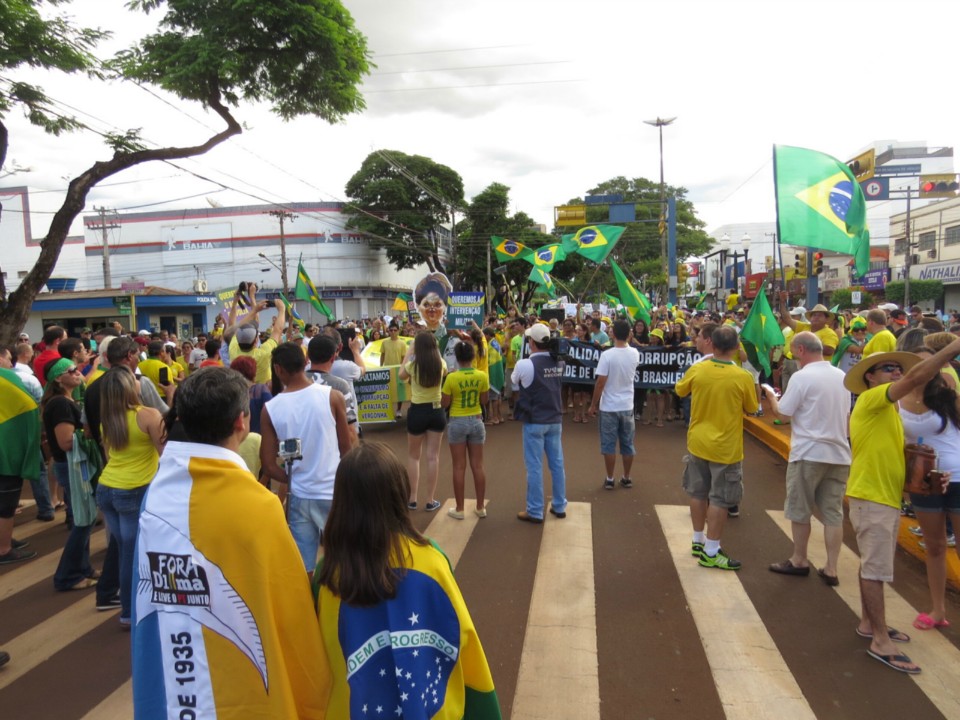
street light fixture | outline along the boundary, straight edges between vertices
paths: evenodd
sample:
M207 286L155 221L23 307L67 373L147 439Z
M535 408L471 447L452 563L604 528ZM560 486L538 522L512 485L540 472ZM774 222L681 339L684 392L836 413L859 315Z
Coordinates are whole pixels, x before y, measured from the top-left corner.
M741 238L741 246L743 250L744 260L744 277L750 275L749 256L749 252L751 245L751 237L746 231Z
M661 250L664 268L667 276L669 286L669 273L668 260L664 222L666 218L665 195L664 162L663 157L663 127L671 124L678 118L662 118L658 117L654 120L649 120L643 121L644 123L658 128L659 138L660 170L660 203L661 207L660 220L660 228Z

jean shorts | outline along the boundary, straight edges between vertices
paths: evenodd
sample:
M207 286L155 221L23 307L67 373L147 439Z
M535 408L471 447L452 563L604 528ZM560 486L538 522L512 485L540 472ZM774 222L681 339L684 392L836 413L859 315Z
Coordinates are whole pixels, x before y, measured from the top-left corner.
M635 418L633 410L616 412L600 411L599 416L599 425L601 454L606 455L616 454L618 440L621 456L633 456L635 452L634 444L635 424Z
M481 415L472 415L474 416L451 417L447 428L449 444L455 444L466 443L474 445L481 445L485 443L486 431Z
M939 495L922 495L910 494L911 503L915 511L960 513L960 482L955 481L951 481L945 494Z

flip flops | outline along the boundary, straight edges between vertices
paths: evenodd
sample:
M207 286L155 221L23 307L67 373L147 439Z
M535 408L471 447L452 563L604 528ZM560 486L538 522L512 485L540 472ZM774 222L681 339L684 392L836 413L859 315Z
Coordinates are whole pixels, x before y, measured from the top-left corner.
M826 574L823 568L818 568L817 573L820 578L826 585L831 587L835 587L839 585L839 579L837 576L833 576Z
M798 576L808 576L810 572L810 566L796 566L791 563L789 557L787 560L769 565L768 569L772 572L780 574Z
M887 631L889 639L895 642L905 643L910 641L910 636L892 627L888 627ZM857 635L863 638L869 639L873 639L873 633L861 631L859 627L856 630Z
M866 654L894 670L908 674L920 674L921 668L916 666L909 668L893 664L896 662L913 664L913 662L908 656L904 654L884 655L868 650Z
M934 620L931 616L925 613L920 613L913 622L913 626L917 629L922 630L929 630L939 628L948 627L952 624L946 619L938 621Z

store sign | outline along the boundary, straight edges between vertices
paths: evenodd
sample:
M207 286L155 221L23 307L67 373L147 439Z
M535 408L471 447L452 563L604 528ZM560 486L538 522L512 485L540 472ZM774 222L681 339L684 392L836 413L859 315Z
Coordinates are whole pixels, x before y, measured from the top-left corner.
M910 275L911 279L925 280L939 280L945 284L960 284L960 260L953 260L943 262L915 265L910 267Z
M853 284L862 286L866 291L880 290L884 289L890 277L890 271L888 267L883 269L871 270L861 277L853 279Z

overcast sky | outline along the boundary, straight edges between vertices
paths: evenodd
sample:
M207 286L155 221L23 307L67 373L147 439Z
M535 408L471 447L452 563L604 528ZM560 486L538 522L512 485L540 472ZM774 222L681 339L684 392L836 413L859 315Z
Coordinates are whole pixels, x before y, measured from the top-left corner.
M171 209L206 205L206 197L222 205L344 199L344 184L373 149L389 149L427 156L462 175L468 199L495 181L510 186L512 206L552 228L554 207L615 176L659 178L657 130L642 122L660 116L678 119L663 132L666 182L686 187L708 229L730 223L774 220L771 147L775 143L812 147L846 160L874 140L927 141L930 146L960 146L954 60L960 3L761 0L754 2L667 0L660 3L610 0L347 0L345 4L368 41L376 68L363 85L368 109L333 127L313 118L284 124L259 107L242 106L235 114L247 128L242 135L200 158L179 163L183 167L230 189L155 162L112 178L89 195L87 207ZM222 127L217 118L192 105L124 83L109 84L42 78L52 97L98 130L142 128L143 137L155 144L195 144ZM11 147L8 158L32 171L0 180L0 184L30 186L34 236L43 235L68 179L108 153L94 134L47 137L14 114L10 115ZM83 22L115 31L110 50L126 45L152 26L158 16L127 12L120 0L74 0L69 10Z

